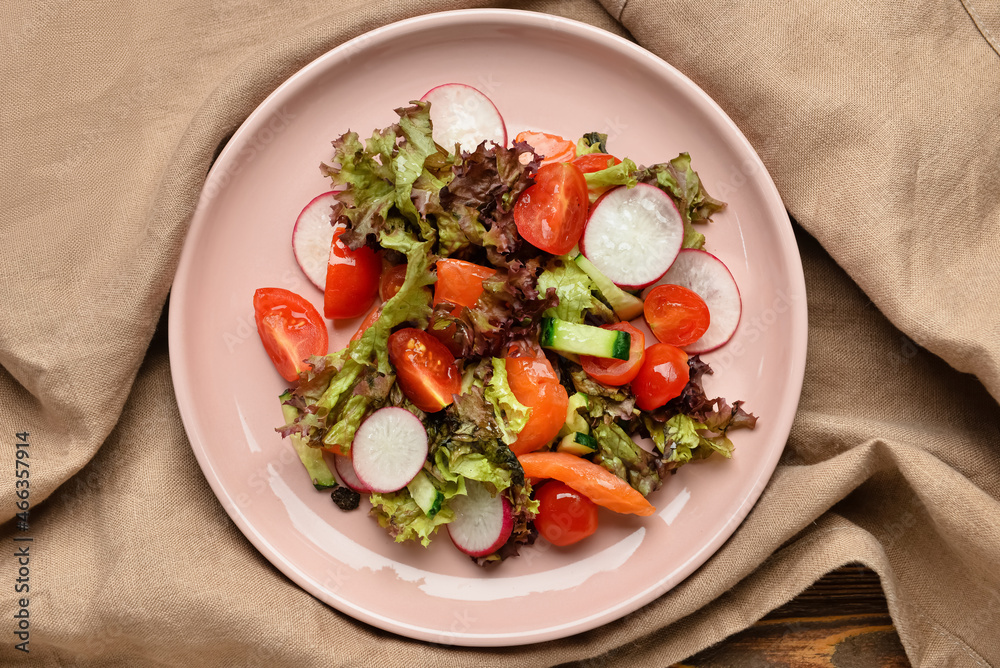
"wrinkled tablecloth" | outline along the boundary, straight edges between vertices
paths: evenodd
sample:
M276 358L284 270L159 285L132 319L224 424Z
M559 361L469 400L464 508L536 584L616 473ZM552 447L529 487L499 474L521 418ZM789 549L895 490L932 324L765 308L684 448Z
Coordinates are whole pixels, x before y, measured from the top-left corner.
M750 516L718 553L676 589L620 621L572 638L532 646L479 650L435 646L399 637L359 623L312 598L264 559L225 515L194 460L172 394L163 310L201 184L218 146L277 85L315 57L362 32L412 15L486 3L424 2L165 0L154 3L68 0L43 0L0 7L1 96L0 413L5 479L0 488L5 559L0 654L6 665L60 666L237 665L409 666L668 665L743 629L838 565L861 561L879 573L901 640L914 666L1000 664L1000 505L1000 30L1000 4L985 0L896 3L886 0L794 3L654 0L542 0L504 5L572 17L630 37L684 72L711 95L743 130L766 164L797 227L809 295L809 357L799 411L782 461ZM17 513L17 433L30 440L30 529L19 532ZM30 655L16 649L19 600L30 595ZM29 547L30 594L15 592L19 551Z

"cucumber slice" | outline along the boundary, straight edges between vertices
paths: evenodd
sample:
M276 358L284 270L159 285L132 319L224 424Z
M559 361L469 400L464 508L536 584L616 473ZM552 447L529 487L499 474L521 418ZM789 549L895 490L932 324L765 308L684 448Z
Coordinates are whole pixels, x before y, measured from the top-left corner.
M406 486L411 496L416 503L424 512L428 518L432 518L440 511L444 498L443 493L436 488L424 471L420 471Z
M581 324L577 324L554 318L543 318L540 327L539 342L542 347L560 351L606 358L625 360L629 358L631 337L628 333Z
M566 422L557 435L563 437L574 432L580 432L586 434L590 431L589 425L584 417L579 412L580 408L589 409L589 396L583 393L577 392L568 398Z
M598 448L598 443L593 437L587 434L579 432L573 432L563 437L556 449L560 452L581 456L585 456L594 453Z
M300 434L293 434L289 437L293 447L307 471L314 485L317 490L331 489L338 485L323 456L321 449L308 446ZM291 422L297 417L297 409L284 403L290 398L291 392L287 391L280 396L282 412L287 424Z
M621 320L628 321L636 318L643 314L643 308L644 304L642 300L623 290L616 285L593 265L584 255L578 254L574 260L581 269L589 276L598 289L600 293Z

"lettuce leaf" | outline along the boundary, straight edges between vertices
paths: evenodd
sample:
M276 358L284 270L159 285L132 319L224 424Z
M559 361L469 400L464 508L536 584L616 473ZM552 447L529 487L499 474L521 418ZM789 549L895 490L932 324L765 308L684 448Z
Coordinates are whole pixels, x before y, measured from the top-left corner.
M546 311L545 315L555 317L578 324L583 323L587 314L591 314L602 323L616 321L613 312L594 294L598 289L588 275L573 261L567 256L560 256L551 260L538 278L537 288L540 293L547 293L549 289L553 289L559 303Z
M496 423L502 435L502 440L508 445L514 442L530 417L531 409L520 403L515 396L508 383L505 362L503 358L491 358L493 372L484 390L484 397L493 407L495 413Z
M638 446L625 431L615 423L605 423L601 422L594 427L593 434L599 445L594 461L627 482L635 489L645 496L662 486L662 479L666 472L662 459Z
M372 507L370 513L397 543L409 540L417 540L426 548L429 544L438 527L454 520L454 511L445 505L432 517L428 517L412 498L408 490L404 488L396 492L383 494L373 493L370 497Z
M638 167L630 158L625 158L620 164L611 166L599 171L584 174L589 189L594 190L623 185L629 188L634 187L639 181L637 175Z
M591 132L586 134L578 140L576 147L576 153L577 157L588 154L595 153L607 153L607 134L595 132Z
M431 293L423 287L433 284L437 277L430 271L436 259L431 252L434 240L420 241L410 232L398 229L391 232L381 232L378 237L382 246L405 254L407 261L407 269L404 282L398 293L382 305L380 317L364 333L359 339L351 343L348 349L351 359L358 364L374 365L380 373L387 374L393 372L387 354L387 341L392 329L405 322L413 323L416 327L427 328L431 314Z
M413 106L396 109L401 121L377 131L362 145L357 133L350 131L333 141L334 153L331 165L321 164L321 171L330 177L333 187L343 187L334 197L341 205L338 220L348 225L340 240L354 250L367 243L374 243L387 228L397 228L408 222L418 228L425 241L429 240L434 230L419 213L411 197L414 184L425 172L425 161L439 150L432 140L428 102L414 102Z

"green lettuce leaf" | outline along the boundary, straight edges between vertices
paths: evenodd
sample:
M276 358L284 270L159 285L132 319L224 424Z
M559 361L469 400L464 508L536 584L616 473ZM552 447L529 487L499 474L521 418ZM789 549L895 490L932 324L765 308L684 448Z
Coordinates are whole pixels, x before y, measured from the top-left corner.
M602 189L622 185L630 188L635 186L639 181L637 177L637 165L630 159L626 158L621 163L599 171L584 174L589 190Z
M445 505L432 517L428 517L412 498L408 490L405 488L396 492L384 494L374 493L370 497L372 507L370 513L378 522L380 526L386 529L396 542L403 542L409 540L417 540L425 547L429 545L431 538L440 526L454 520L454 511Z
M351 343L348 350L352 360L359 364L375 366L380 373L387 374L393 372L387 354L387 342L389 335L394 328L405 322L413 323L415 327L426 328L432 311L430 290L423 289L437 280L431 270L436 258L431 253L434 240L418 241L412 233L402 230L380 233L379 240L382 246L405 254L407 261L407 269L404 282L397 294L383 304L379 318L364 333L359 339Z
M348 224L340 239L351 248L356 249L380 237L387 228L394 229L408 223L416 227L425 241L435 235L434 230L418 210L413 200L413 186L426 171L425 162L439 150L432 140L428 102L414 102L413 106L396 109L401 121L386 128L376 130L363 146L355 132L347 132L333 142L334 152L331 165L323 164L320 169L330 177L333 186L343 188L334 196L340 204L339 217Z
M593 434L599 445L594 461L627 482L635 489L645 496L662 486L662 477L667 472L660 458L638 446L617 424L600 422L594 427Z
M591 132L586 134L578 140L576 147L576 153L577 157L588 154L595 153L607 153L607 148L606 144L607 138L607 134L594 132Z
M704 459L716 452L726 458L731 458L734 449L732 443L725 433L717 434L708 430L705 425L684 414L676 414L664 423L658 423L644 415L644 421L657 448L663 453L670 468L676 468L693 460Z
M442 480L456 484L461 494L465 493L464 479L470 479L491 484L500 492L512 485L513 477L512 471L508 468L496 465L485 453L480 451L471 443L450 442L447 446L443 445L434 450L434 465Z
M502 358L492 358L492 366L493 372L484 389L484 395L487 401L493 406L497 425L501 432L503 442L509 445L514 442L530 417L530 409L519 402L508 384L505 362Z
M584 322L586 314L592 314L602 322L611 322L615 320L613 313L595 294L597 287L586 273L566 255L551 260L538 278L537 287L539 293L546 293L550 288L554 289L559 303L546 311L544 315L580 324Z

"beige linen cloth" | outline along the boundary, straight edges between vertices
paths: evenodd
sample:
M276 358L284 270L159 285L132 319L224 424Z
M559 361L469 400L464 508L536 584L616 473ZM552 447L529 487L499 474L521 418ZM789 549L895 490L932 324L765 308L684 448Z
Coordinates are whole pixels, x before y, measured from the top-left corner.
M316 601L271 566L232 524L209 489L186 440L172 391L164 328L156 329L200 187L217 147L274 87L319 54L366 30L419 13L469 6L441 0L410 2L178 0L128 4L106 0L41 0L0 5L0 174L0 282L0 451L3 455L0 512L6 521L15 515L15 432L30 431L31 530L4 524L0 586L0 659L7 665L68 666L222 665L247 666L530 666L578 662L588 666L665 666L741 630L836 566L858 560L878 571L907 654L915 666L1000 666L1000 410L1000 7L993 0L768 2L720 0L546 0L512 6L570 16L631 37L687 74L726 109L759 152L796 220L809 294L809 358L801 406L783 460L749 518L715 556L675 590L618 622L570 639L526 647L474 650L428 645L370 628ZM30 655L15 649L14 536L31 535Z

